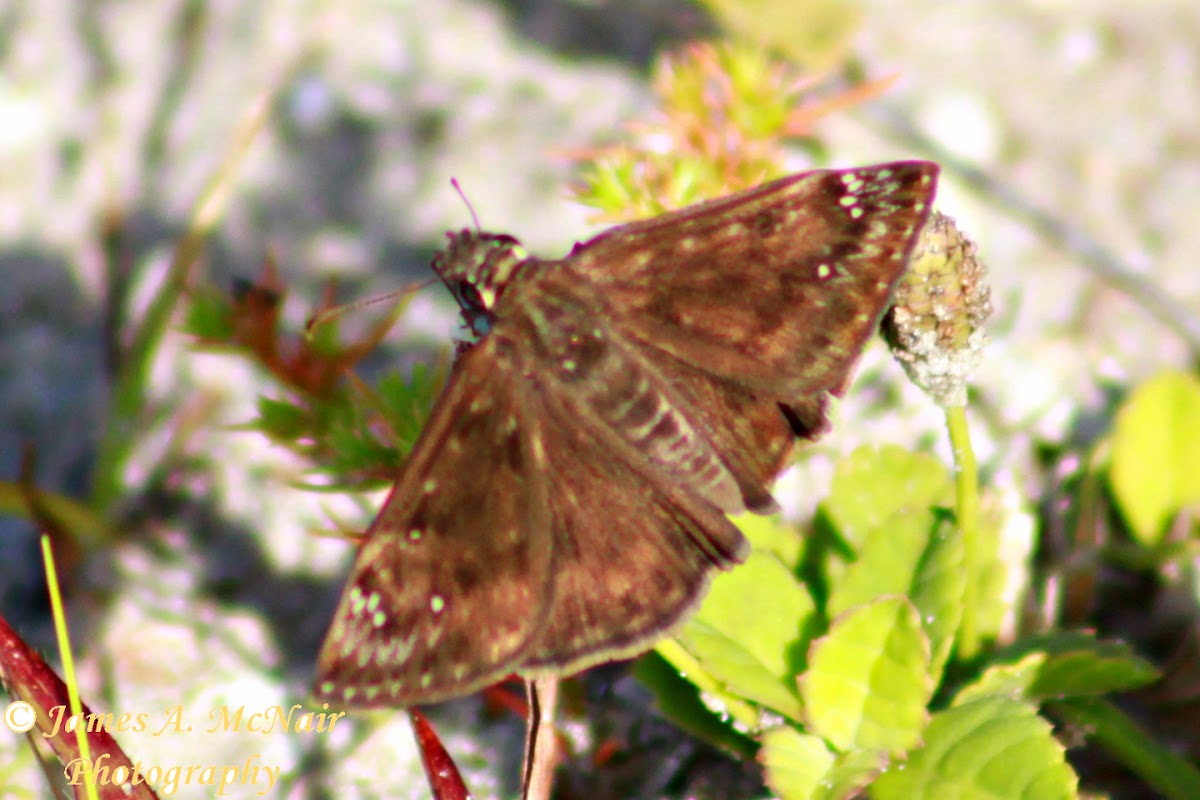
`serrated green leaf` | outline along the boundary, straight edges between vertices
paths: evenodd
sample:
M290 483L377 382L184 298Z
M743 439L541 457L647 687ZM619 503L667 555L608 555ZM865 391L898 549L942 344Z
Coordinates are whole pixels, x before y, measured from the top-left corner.
M931 457L890 447L862 447L839 465L830 497L823 505L829 519L856 549L857 559L836 576L827 609L832 616L884 594L902 594L919 599L918 608L931 639L931 676L937 678L950 653L962 612L962 600L966 577L962 572L963 554L961 538L951 522L935 513L935 507L951 501L953 488L945 467Z
M805 587L774 554L755 549L741 566L716 577L695 618L740 643L768 671L782 680L788 680L801 663L803 650L797 651L797 642L815 611L814 604Z
M818 737L802 733L790 727L780 727L767 732L761 737L762 747L759 753L759 762L763 764L766 783L781 800L841 800L857 796L880 770L887 759L880 751L859 750L839 755L831 752L825 742Z
M971 683L961 688L954 698L953 706L963 705L991 698L1028 699L1029 686L1033 683L1038 672L1046 662L1048 655L1043 652L1032 652L1015 662L989 666Z
M779 727L766 732L761 738L762 748L759 754L759 762L763 765L766 783L781 800L812 800L820 795L821 786L834 764L835 756L820 737L803 734L791 727Z
M915 607L904 597L886 597L852 610L835 620L827 635L816 641L809 653L809 670L802 676L801 693L810 730L844 752L855 747L900 754L918 742L927 717L926 707L934 686L928 675L928 642Z
M1122 642L1098 640L1089 634L1071 632L1024 640L1019 646L996 655L995 664L984 671L974 683L963 688L954 702L960 704L985 696L1021 697L1034 702L1073 697L1093 696L1142 688L1158 679L1160 673L1152 664L1137 656L1130 646Z
M827 614L834 616L886 594L907 594L911 588L920 559L928 547L936 521L929 510L915 510L891 516L880 525L866 532L865 538L858 550L858 558L846 568L834 587L827 605Z
M1158 679L1160 673L1152 664L1136 656L1126 644L1111 642L1095 642L1091 648L1053 654L1038 672L1029 692L1034 699L1045 699L1107 694L1114 692L1131 691L1148 685Z
M840 754L826 779L821 791L815 800L845 800L862 797L862 789L870 783L887 762L887 756L881 751L858 750L847 753Z
M1112 455L1109 478L1113 493L1134 536L1147 547L1162 543L1168 521L1185 505L1200 503L1200 380L1190 374L1172 371L1162 373L1139 387L1117 413L1112 443Z
M802 715L801 703L790 687L775 674L763 666L740 642L717 631L701 621L691 620L676 637L680 645L695 657L704 670L732 695L770 708L791 719L798 720Z
M732 693L765 705L793 719L800 719L801 710L794 688L793 677L800 664L803 644L800 636L814 612L814 605L806 590L774 554L755 550L740 568L718 576L698 612L678 634L677 639L700 663Z
M1028 800L1066 800L1077 797L1077 778L1066 761L1064 749L1054 737L1050 724L1036 714L1036 706L1007 698L987 698L935 714L924 733L924 746L911 754L907 762L893 765L873 783L870 792L873 800L1002 800L1007 797Z
M899 447L867 445L859 448L837 464L829 496L822 504L822 509L844 539L857 551L872 532L882 527L896 514L913 510L925 511L931 507L953 505L954 488L945 466L931 455L911 453Z
M386 445L377 440L365 426L349 424L339 424L330 428L326 436L331 453L321 466L327 469L333 475L361 472L385 472L396 468L404 462L397 449Z

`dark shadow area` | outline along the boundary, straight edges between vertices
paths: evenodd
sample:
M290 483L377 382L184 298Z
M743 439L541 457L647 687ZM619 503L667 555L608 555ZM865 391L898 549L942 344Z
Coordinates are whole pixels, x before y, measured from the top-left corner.
M588 58L607 58L626 62L645 70L659 51L714 34L717 29L706 11L697 4L683 0L599 0L595 2L566 2L562 0L497 0L497 4L506 10L516 30L533 41L561 55Z

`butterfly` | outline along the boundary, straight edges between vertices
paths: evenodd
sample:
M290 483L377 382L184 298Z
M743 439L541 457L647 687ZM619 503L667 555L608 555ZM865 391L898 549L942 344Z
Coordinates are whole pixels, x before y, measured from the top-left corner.
M473 692L515 673L565 674L646 651L697 606L713 574L745 559L748 543L726 515L777 510L769 490L800 438L814 438L825 430L828 398L844 393L860 353L874 331L929 215L939 170L930 162L903 161L858 168L799 173L746 191L607 230L556 261L530 257L512 236L469 230L453 233L432 267L455 297L478 340L462 352L393 490L365 535L317 662L316 698L352 707L399 707L435 702Z

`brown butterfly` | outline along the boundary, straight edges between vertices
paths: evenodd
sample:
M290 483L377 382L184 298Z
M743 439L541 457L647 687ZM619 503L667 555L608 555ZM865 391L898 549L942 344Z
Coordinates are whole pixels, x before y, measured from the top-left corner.
M874 331L931 209L939 169L933 163L913 161L797 174L747 191L606 231L557 261L529 257L512 237L464 230L434 259L434 269L457 299L479 342L462 353L388 500L367 533L318 661L317 698L351 707L404 706L437 701L479 690L512 672L565 674L644 651L677 624L700 600L713 573L743 560L748 544L725 514L776 509L769 490L799 436L813 438L825 429L827 398L844 392L857 357Z

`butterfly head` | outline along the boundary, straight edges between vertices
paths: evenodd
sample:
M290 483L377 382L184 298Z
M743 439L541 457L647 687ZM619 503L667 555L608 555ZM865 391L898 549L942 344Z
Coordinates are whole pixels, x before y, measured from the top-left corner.
M477 336L485 334L489 328L492 309L514 271L529 255L512 236L465 229L457 233L448 233L449 245L434 258L432 268L458 301L467 324Z

